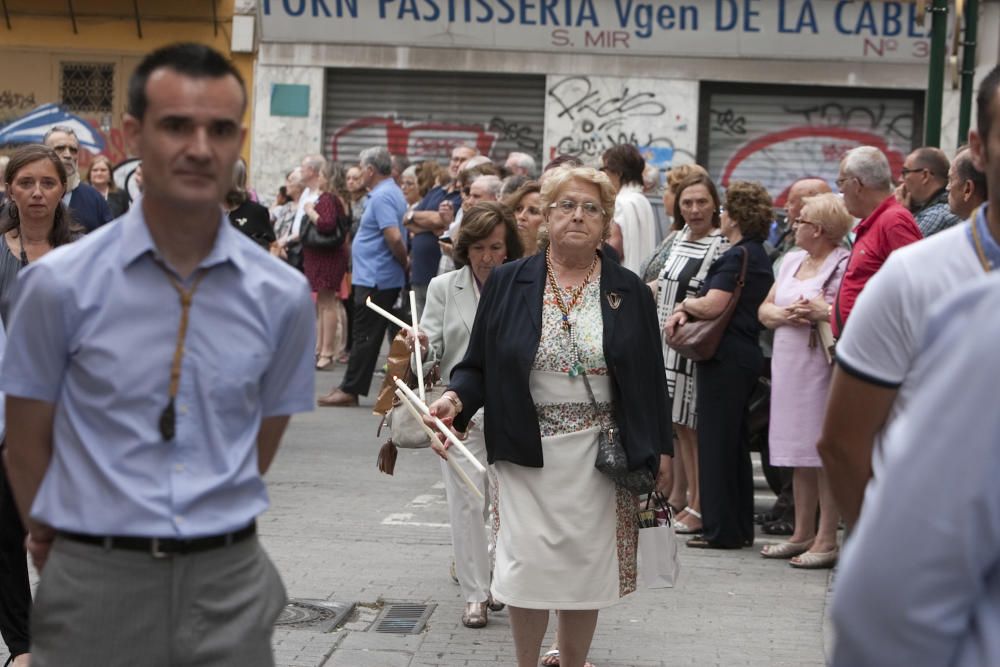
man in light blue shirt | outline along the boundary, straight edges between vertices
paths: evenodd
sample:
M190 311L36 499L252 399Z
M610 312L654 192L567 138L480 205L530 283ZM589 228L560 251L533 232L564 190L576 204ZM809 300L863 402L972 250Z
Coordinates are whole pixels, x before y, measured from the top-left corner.
M388 321L364 305L368 298L385 310L391 309L405 284L409 263L406 246L406 231L402 219L407 207L404 196L391 176L391 155L385 147L375 147L361 151L360 160L366 186L369 190L368 200L352 245L352 280L355 307L352 328L352 347L348 364L342 383L317 401L321 407L358 406L358 396L368 393Z
M32 665L272 665L271 624L285 604L284 586L256 540L254 519L269 506L263 479L291 414L311 408L313 397L314 314L306 280L231 227L220 207L246 132L241 124L247 95L240 74L225 57L205 46L182 43L148 54L133 74L123 129L132 151L143 159L145 192L139 206L79 242L53 251L21 272L10 319L8 349L0 374L0 388L8 395L8 460L14 492L29 532L28 548L42 576L33 616Z

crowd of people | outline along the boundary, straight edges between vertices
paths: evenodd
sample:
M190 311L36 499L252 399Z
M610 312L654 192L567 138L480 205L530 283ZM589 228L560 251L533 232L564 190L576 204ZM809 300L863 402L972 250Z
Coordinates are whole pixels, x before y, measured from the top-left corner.
M5 161L0 209L0 318L9 337L0 376L8 407L0 505L0 628L14 664L107 663L112 652L140 665L152 652L185 658L170 664L270 664L269 627L285 600L280 578L256 541L254 517L268 505L262 481L290 415L316 402L313 371L345 365L343 380L318 399L319 407L352 407L370 390L391 323L366 303L420 326L405 330L413 368L439 366L443 392L429 410L458 434L480 465L442 463L465 627L484 628L491 612L508 609L518 667L538 664L551 609L558 613L556 643L541 656L542 665L585 666L600 611L636 590L637 491L593 465L609 441L623 447L630 472L644 472L674 510L674 530L694 549L739 549L753 546L758 524L788 540L765 544L759 555L804 569L843 567L834 590L834 664L942 664L994 664L1000 647L988 630L1000 612L994 561L1000 553L1000 507L990 484L997 461L989 410L985 343L996 319L997 278L972 286L1000 263L1000 67L986 76L977 99L978 125L952 160L936 147L916 148L896 174L878 147L855 146L842 157L834 184L805 175L788 189L784 216L761 183L717 182L698 164L679 165L666 174L661 222L645 191L649 168L634 145L613 146L593 166L560 154L541 170L531 156L512 152L501 165L466 144L415 164L379 145L361 151L357 164L339 164L310 153L288 172L270 209L259 203L239 154L247 92L237 70L211 48L176 44L152 53L138 67L131 86L124 133L144 167L143 195L134 202L114 184L112 163L99 155L79 177L79 141L70 127L53 127L42 145L21 146ZM754 434L776 479L777 509L755 515L750 449ZM183 606L207 604L223 609L205 635L192 639ZM717 339L706 354L675 342L680 333L713 323ZM921 501L945 475L956 503L938 517ZM150 596L172 597L180 589L178 614L135 613ZM33 624L24 546L43 576ZM763 387L770 388L765 434L750 412ZM165 466L191 478L175 484L156 475ZM431 445L444 460L454 455L444 434ZM229 572L224 586L203 587L222 570Z

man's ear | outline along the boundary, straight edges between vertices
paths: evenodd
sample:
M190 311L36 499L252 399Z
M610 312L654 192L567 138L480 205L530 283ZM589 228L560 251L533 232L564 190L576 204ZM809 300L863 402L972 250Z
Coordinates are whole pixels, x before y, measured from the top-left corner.
M982 139L976 129L970 129L969 134L969 147L973 164L980 172L986 172L986 161L984 153L984 145Z
M139 137L141 130L141 121L127 113L123 115L122 129L127 149L129 154L134 156L141 157Z
M974 183L970 180L966 180L962 186L962 193L963 201L967 201L971 198L974 193Z

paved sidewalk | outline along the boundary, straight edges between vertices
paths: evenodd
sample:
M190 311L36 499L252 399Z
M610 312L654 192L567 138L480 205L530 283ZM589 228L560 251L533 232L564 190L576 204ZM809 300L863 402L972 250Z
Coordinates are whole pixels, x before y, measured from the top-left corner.
M507 611L492 614L487 629L469 630L460 624L462 604L458 586L448 576L451 553L446 505L437 458L427 450L401 451L393 478L376 471L375 460L380 443L373 437L378 420L370 415L371 398L359 408L325 408L297 418L269 478L274 507L261 522L264 543L283 574L290 597L356 600L369 606L385 599L437 603L423 634L399 637L366 631L376 612L362 607L355 623L327 635L279 627L275 634L276 656L281 667L413 667L514 664ZM823 665L823 627L829 572L793 570L783 561L763 560L754 548L731 552L682 549L682 578L676 589L639 592L611 609L602 611L589 659L598 667L648 667L664 665ZM340 372L319 374L318 391L324 393ZM762 501L770 491L760 490Z
M290 598L356 601L361 605L345 626L329 633L280 625L273 638L279 667L441 667L515 664L507 611L492 614L488 628L473 631L460 625L462 599L448 572L452 557L446 505L438 460L429 450L400 451L393 478L377 472L375 461L381 443L374 437L378 421L369 410L380 378L376 376L372 396L358 408L325 408L294 418L268 479L273 507L259 521L261 539L282 574ZM829 572L793 570L785 562L764 560L756 552L769 538L759 540L756 550L708 551L681 548L682 574L679 586L671 590L641 591L601 614L589 658L598 667L742 665L811 667L823 665L824 619ZM383 601L404 601L437 604L424 632L410 636L396 636L369 631ZM340 378L342 366L335 372L317 373L317 392L322 395ZM761 502L770 492L759 488Z

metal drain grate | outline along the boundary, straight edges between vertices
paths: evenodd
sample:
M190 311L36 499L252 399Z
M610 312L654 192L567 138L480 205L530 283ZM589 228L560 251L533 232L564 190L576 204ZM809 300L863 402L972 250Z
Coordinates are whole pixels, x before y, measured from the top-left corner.
M356 602L343 603L334 601L318 600L292 599L283 610L274 624L278 626L292 626L298 629L307 628L313 628L323 633L330 632L342 623L355 608Z
M376 621L374 628L375 632L403 634L417 634L423 630L430 615L437 606L433 604L411 603L391 603L387 602L382 613Z

